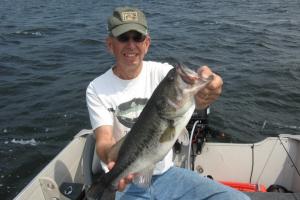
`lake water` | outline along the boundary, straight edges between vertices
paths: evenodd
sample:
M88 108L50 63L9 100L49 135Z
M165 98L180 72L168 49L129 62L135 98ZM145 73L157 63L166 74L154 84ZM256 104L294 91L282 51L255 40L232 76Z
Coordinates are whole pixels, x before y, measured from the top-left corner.
M162 2L152 1L115 1L105 2L93 0L89 1L28 0L30 1L1 0L0 5L0 159L0 194L2 199L11 199L82 129L89 129L90 125L85 102L85 90L90 81L104 72L113 64L113 59L105 48L106 22L114 7L122 5L134 5L144 10L148 19L152 44L146 60L168 61L175 58L193 68L206 64L223 77L224 83L222 96L211 106L210 125L231 135L234 142L252 142L260 140L267 136L284 133L299 134L300 128L300 0L269 0L263 1L255 0L191 1L167 0Z

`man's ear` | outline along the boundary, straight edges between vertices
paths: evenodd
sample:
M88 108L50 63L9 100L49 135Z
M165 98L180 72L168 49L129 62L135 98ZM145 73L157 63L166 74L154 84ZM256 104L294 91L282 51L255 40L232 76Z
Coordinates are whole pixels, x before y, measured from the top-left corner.
M146 44L145 55L147 53L151 43L151 39L149 35L146 37L145 46Z
M112 39L109 35L106 39L106 44L108 51L112 54L113 54L113 50Z

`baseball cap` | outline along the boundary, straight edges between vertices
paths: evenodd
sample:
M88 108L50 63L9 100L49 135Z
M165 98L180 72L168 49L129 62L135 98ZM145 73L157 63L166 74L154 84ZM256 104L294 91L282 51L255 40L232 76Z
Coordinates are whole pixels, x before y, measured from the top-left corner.
M108 18L108 30L111 35L115 37L117 37L122 34L129 31L133 30L138 32L146 36L148 32L148 28L146 18L143 12L140 10L136 8L130 7L118 7L113 11L113 15Z

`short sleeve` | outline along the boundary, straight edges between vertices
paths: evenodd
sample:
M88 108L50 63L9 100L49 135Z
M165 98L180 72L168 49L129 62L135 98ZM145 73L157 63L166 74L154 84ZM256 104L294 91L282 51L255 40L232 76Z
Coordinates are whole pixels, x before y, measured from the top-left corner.
M86 91L86 100L89 114L90 120L93 130L94 130L99 127L105 125L113 125L113 114L105 107L103 103L99 97L96 93L92 83L90 83Z

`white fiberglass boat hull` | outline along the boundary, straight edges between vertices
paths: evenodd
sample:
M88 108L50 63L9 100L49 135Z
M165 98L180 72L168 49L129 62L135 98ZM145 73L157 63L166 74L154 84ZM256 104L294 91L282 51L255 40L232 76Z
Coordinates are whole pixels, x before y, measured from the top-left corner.
M299 192L292 195L300 198L300 177L297 173L296 169L300 169L300 136L290 135L281 135L278 137L269 137L260 142L252 144L212 143L205 143L202 150L201 154L196 156L195 161L195 170L202 175L211 175L215 180L263 184L267 187L273 184L279 184L294 192ZM14 198L17 200L26 200L31 199L48 200L81 199L80 196L84 194L84 189L83 185L87 182L90 183L91 179L86 175L90 167L83 158L84 151L87 138L92 139L91 130L81 130L74 138L30 183ZM180 154L175 154L174 160L176 165L183 166L187 166L187 152L183 149ZM264 195L262 194L252 196L252 199L275 199L269 194ZM281 199L291 199L291 196L285 195ZM281 193L276 196L280 197Z

